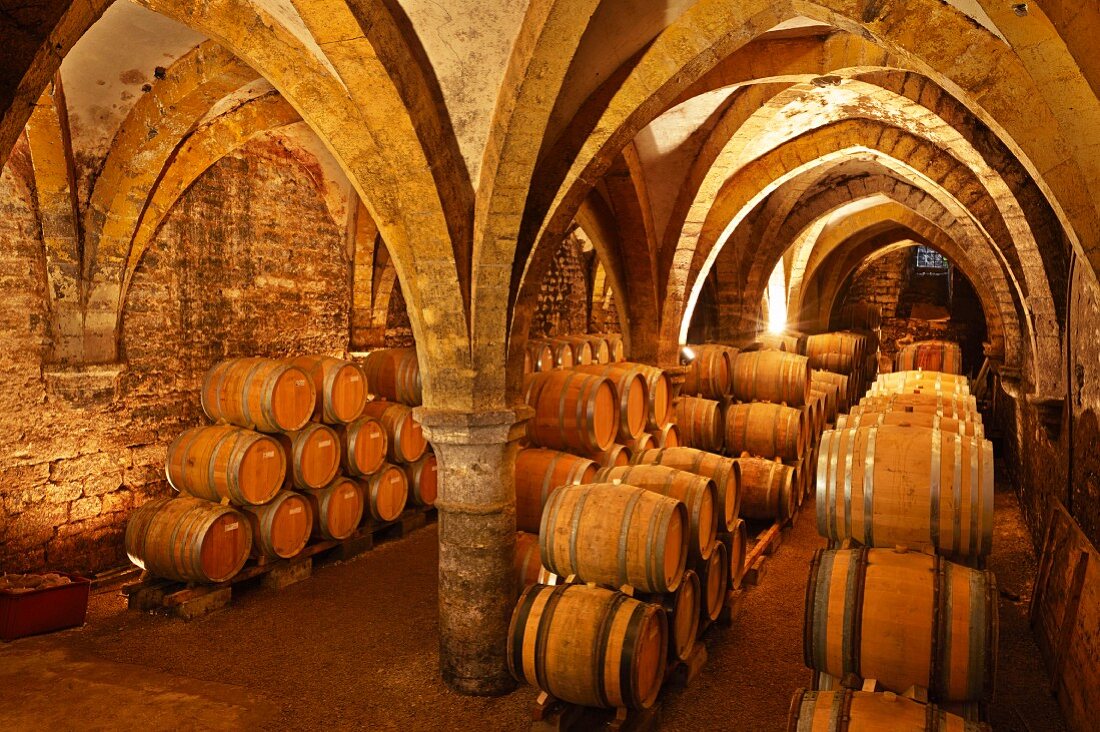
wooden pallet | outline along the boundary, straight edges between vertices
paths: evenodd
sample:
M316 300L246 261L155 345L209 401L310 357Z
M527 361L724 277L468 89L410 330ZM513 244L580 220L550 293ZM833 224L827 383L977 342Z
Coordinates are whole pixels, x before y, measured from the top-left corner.
M539 696L532 717L531 731L536 732L655 732L659 727L659 721L661 701L657 701L653 707L647 710L619 709L605 709L582 706L561 701L542 691Z
M782 528L779 523L775 523L768 529L759 535L751 550L746 555L746 570L741 582L743 587L750 587L758 585L764 576L767 558L774 554L780 548L783 538Z
M680 687L690 686L701 673L708 659L708 655L705 644L697 639L686 659L671 658L667 667L664 682L664 686L672 685Z
M194 584L143 575L138 581L123 585L121 591L128 599L128 608L145 611L164 611L174 616L188 620L202 616L226 606L232 601L234 590L250 589L257 584L269 589L281 589L311 577L314 566L347 560L371 550L378 544L399 539L435 520L435 508L417 508L404 511L395 521L377 522L370 519L348 538L341 540L321 540L308 545L295 557L288 559L255 558L249 561L242 570L229 580L214 584Z

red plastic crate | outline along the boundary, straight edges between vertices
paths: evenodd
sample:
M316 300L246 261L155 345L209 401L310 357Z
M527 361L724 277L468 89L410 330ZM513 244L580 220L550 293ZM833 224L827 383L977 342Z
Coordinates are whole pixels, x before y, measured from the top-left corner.
M17 593L10 590L0 590L0 640L8 641L27 636L83 625L85 621L90 592L90 580L77 575L56 573L71 578L71 584Z

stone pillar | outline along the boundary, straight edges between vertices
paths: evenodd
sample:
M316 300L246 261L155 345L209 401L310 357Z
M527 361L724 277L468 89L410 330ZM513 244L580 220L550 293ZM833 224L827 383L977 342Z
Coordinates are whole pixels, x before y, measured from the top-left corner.
M516 599L513 572L513 558L515 539L515 505L514 464L520 438L533 411L528 406L513 410L469 413L419 407L413 412L434 448L438 460L439 574L440 666L445 683L459 693L474 695L497 695L513 690L515 682L507 670L506 655L507 630Z

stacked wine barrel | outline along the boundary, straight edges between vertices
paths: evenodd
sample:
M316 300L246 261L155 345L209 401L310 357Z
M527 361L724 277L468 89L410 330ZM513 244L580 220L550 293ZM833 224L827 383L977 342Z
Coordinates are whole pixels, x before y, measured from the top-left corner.
M359 364L326 356L305 356L292 359L234 358L217 363L206 373L201 390L202 409L214 424L194 427L179 435L167 449L166 476L180 496L152 501L135 511L127 527L125 543L130 559L153 575L185 582L216 583L233 578L251 556L260 561L293 558L312 540L342 540L352 535L365 520L394 521L409 502L426 506L434 503L436 491L435 461L407 405L369 399L368 378Z
M617 363L625 360L624 344L620 334L587 334L585 335L559 336L545 339L532 339L527 342L525 351L524 370L525 374L570 368L574 366L583 365Z
M992 573L981 569L991 548L993 512L993 454L964 376L926 371L905 371L880 375L861 402L823 435L817 467L817 528L831 546L815 553L805 596L804 660L814 673L814 692L797 693L788 729L833 729L812 723L824 703L849 705L852 723L878 729L910 728L887 726L904 719L958 714L973 722L985 714L994 689L998 630L996 581ZM911 692L938 707L895 703L893 695ZM884 694L852 694L866 679L874 679Z
M876 373L877 367L878 336L876 331L863 331L847 330L823 333L809 336L806 342L806 355L813 369L829 372L846 377L847 393L842 395L845 404L854 403L864 391Z

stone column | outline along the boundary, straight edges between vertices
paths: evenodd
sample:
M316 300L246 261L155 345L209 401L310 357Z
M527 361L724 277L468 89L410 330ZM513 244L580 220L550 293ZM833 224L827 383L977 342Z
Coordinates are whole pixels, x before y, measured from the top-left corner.
M515 539L515 503L514 464L520 438L533 411L527 407L511 410L469 413L419 407L413 412L434 448L438 460L439 578L440 664L444 683L459 693L474 695L504 694L516 686L506 664L507 629L516 600L513 572L513 558Z

